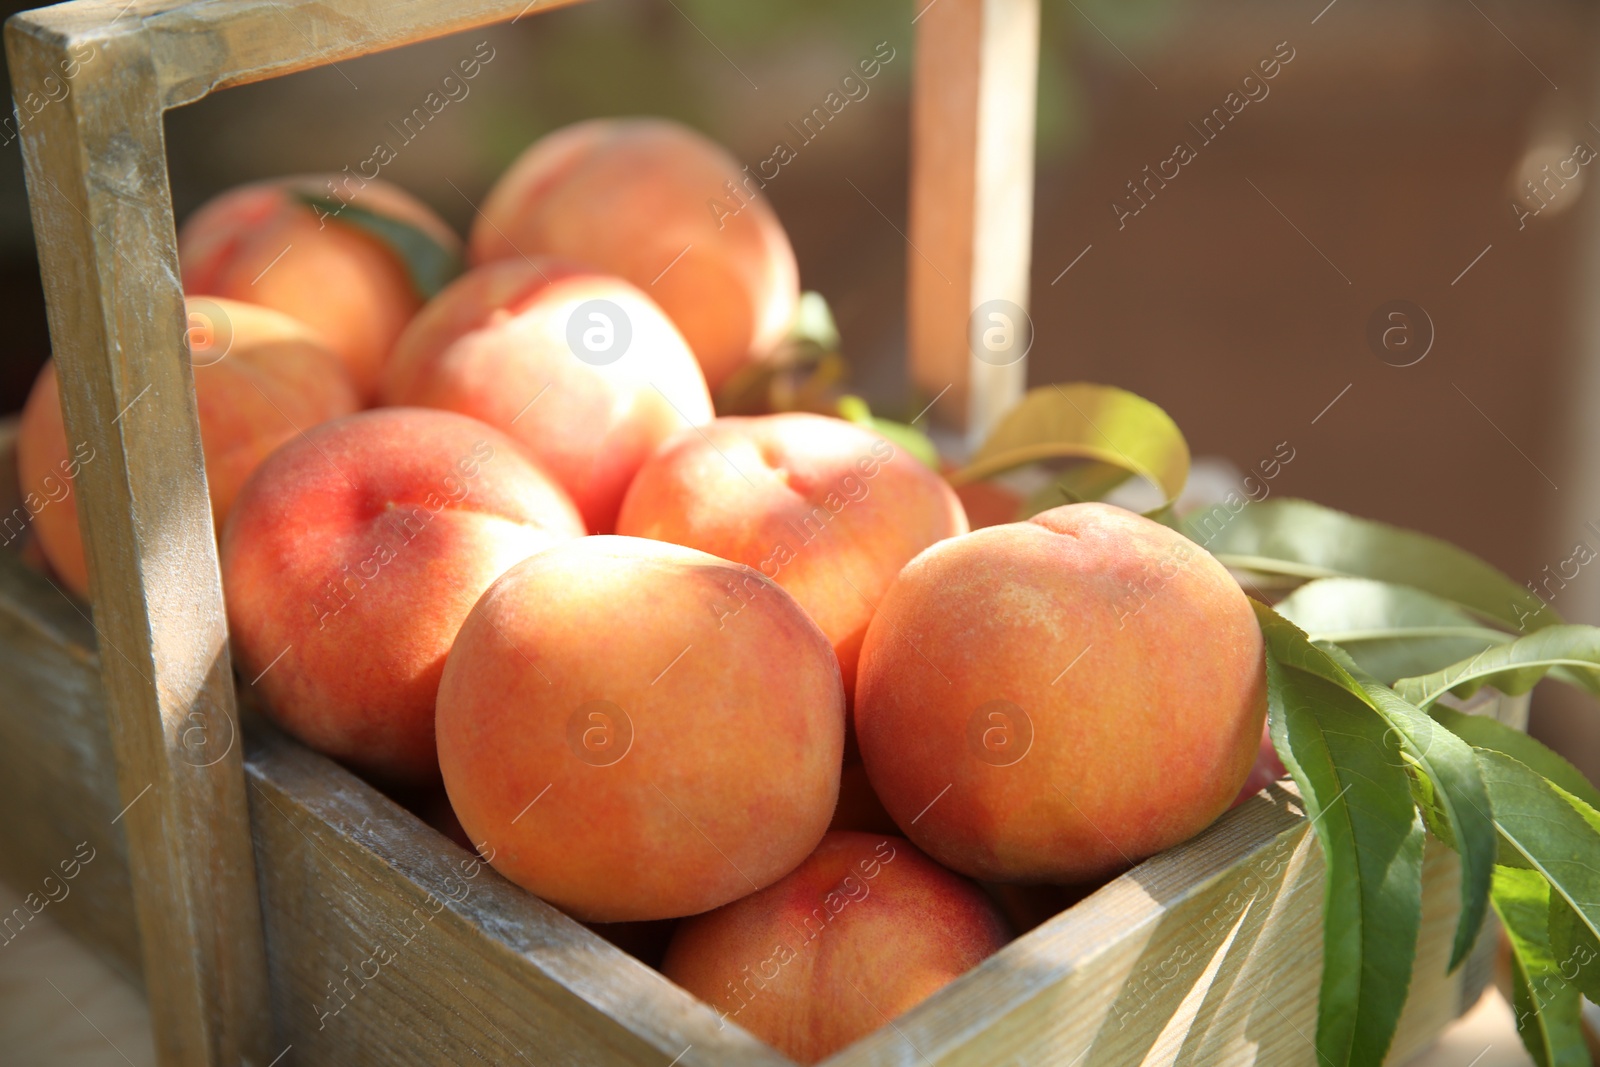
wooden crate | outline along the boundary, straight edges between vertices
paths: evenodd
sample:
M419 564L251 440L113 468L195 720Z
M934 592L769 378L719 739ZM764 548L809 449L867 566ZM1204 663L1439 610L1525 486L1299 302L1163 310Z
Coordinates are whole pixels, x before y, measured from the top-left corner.
M70 92L42 106L23 129L29 188L69 434L96 449L76 481L95 604L92 614L11 552L0 552L0 755L0 874L27 893L62 863L85 855L68 895L43 907L146 990L164 1065L415 1064L469 1061L592 1064L778 1064L790 1062L646 966L505 880L348 772L280 735L248 711L232 676L185 336L161 115L213 91L558 6L567 0L341 0L82 0L14 17L5 39L19 100L73 66ZM1153 858L1018 940L925 1003L833 1058L835 1064L1313 1064L1323 879L1320 855L1293 793L1275 787L1229 814L1195 840ZM912 238L958 272L931 279L910 252L912 369L930 393L951 386L957 423L978 433L1020 393L1021 368L982 365L968 355L964 306L998 297L1025 306L1038 0L939 0L918 14ZM1455 976L1444 973L1458 903L1455 856L1432 843L1425 868L1424 922L1412 990L1393 1053L1402 1060L1475 999L1488 976L1484 947ZM5 936L24 936L38 895L5 927Z

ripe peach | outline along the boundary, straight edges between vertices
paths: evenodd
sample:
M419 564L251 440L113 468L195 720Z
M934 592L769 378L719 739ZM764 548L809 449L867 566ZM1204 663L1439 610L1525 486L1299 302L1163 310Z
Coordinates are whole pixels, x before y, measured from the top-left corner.
M1228 572L1205 551L1165 526L1106 504L1088 503L1055 508L1024 522L984 529L934 546L909 564L881 602L863 644L854 718L863 760L874 788L899 826L933 857L964 874L995 881L1076 882L1101 877L1194 835L1228 807L1256 759L1266 708L1263 640L1248 601Z
M446 655L479 594L511 565L558 541L583 535L582 523L567 496L523 456L513 441L487 425L455 413L388 407L336 420L293 440L269 457L243 487L222 539L221 560L233 652L245 678L261 688L274 718L308 745L389 782L417 784L438 778L434 739L434 701Z
M798 865L822 837L836 802L844 732L843 692L827 641L785 591L748 568L690 549L632 538L601 536L557 546L516 565L489 588L462 629L443 672L437 714L439 759L452 804L473 841L486 842L494 865L503 875L584 921L607 922L671 918L705 911L770 884ZM703 609L732 582L750 596L736 614L719 619Z
M670 944L661 970L672 980L716 1007L718 1011L802 1064L817 1062L907 1011L1002 947L1008 939L1005 921L983 890L929 860L901 837L831 831L804 863L777 884L712 912L682 921Z
M307 323L341 356L363 400L373 397L381 369L396 338L427 297L405 258L388 237L379 235L373 227L404 226L430 251L439 269L460 258L461 241L437 215L405 191L380 180L363 181L347 175L326 174L291 177L242 185L211 199L186 220L178 235L183 284L187 294L225 297L274 308Z
M611 532L627 485L651 452L674 431L712 419L711 398L694 356L668 318L647 297L625 281L554 260L518 259L490 263L461 277L427 305L400 337L386 370L382 393L385 403L444 408L477 417L509 434L570 493L592 532Z
M833 643L848 693L853 692L860 644L878 602L906 562L938 540L967 532L966 518L957 497L940 476L874 432L839 419L794 413L768 416L720 418L702 430L683 432L666 444L639 470L618 518L618 532L691 546L756 568L791 592ZM713 612L736 611L741 597L736 589L709 605Z
M475 264L506 258L549 254L578 259L635 283L667 312L694 350L713 390L744 365L770 351L790 327L798 306L798 272L792 249L780 222L759 190L761 184L720 147L690 129L663 119L588 120L549 134L525 151L489 192L469 239L469 260Z
M199 298L188 301L190 350L208 487L215 525L220 530L244 481L270 452L303 430L357 410L360 403L339 360L308 327L278 312L234 301ZM71 481L83 463L93 461L93 449L84 441L69 449L53 364L47 362L36 381L23 414L18 443L18 461L24 487L36 503L25 508L35 519L40 544L53 568L78 595L88 597L88 575Z

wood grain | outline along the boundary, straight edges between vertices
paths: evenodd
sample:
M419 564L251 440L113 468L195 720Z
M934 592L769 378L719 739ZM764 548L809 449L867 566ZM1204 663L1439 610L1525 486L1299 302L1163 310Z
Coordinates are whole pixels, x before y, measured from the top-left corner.
M340 768L265 729L248 762L256 840L268 925L274 1007L283 1044L292 1044L299 1063L421 1065L474 1061L646 1067L737 1064L775 1067L791 1062L734 1025L722 1026L715 1010L548 905L526 893Z
M1039 0L912 0L917 7L916 62L913 79L908 268L908 345L913 383L930 398L945 393L931 413L945 425L964 431L969 446L979 443L999 417L1021 399L1026 381L1026 359L1000 366L973 356L987 319L975 331L968 320L987 301L1007 300L1024 314L1016 329L1026 325L1031 260L1034 145L1039 19Z
M75 479L80 525L88 559L103 683L110 722L147 989L160 1061L170 1067L269 1063L270 1025L259 901L251 849L220 584L185 333L156 69L148 38L132 24L93 43L93 54L23 18L8 23L6 42L15 93L25 97L76 64L71 92L42 108L22 130L24 161L68 437L94 449Z
M123 805L116 788L115 767L92 627L86 614L41 573L28 568L11 552L0 552L0 692L7 694L0 720L0 807L8 816L0 822L0 876L19 891L49 902L39 910L67 928L137 985L141 980L126 839L116 818ZM4 927L0 942L24 936L32 920L18 917L17 925ZM85 845L90 862L70 865ZM77 876L64 880L64 862Z
M827 1062L835 1067L1029 1064L1105 1067L1268 1063L1278 1067L1313 1067L1321 954L1322 860L1291 791L1276 787L1228 815L1199 837L1148 861L1014 943L901 1018ZM1458 867L1454 853L1431 840L1424 871L1425 913L1412 989L1390 1059L1397 1064L1424 1045L1481 994L1488 973L1482 965L1445 976L1457 902ZM1492 939L1482 939L1479 952L1490 952Z
M24 13L16 18L32 36L58 39L69 47L133 35L142 39L162 109L188 104L218 89L263 80L494 23L517 20L579 0L459 0L446 4L431 0L91 0L78 0Z

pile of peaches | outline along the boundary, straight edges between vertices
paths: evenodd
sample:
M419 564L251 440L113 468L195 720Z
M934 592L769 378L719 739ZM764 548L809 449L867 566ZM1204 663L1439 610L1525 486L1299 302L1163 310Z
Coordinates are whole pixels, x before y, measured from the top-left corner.
M1262 638L1245 595L1222 565L1167 526L1104 504L1075 504L976 531L941 473L867 426L811 412L716 418L712 392L770 357L797 318L797 262L782 226L727 153L687 129L658 120L601 120L559 130L530 147L485 197L465 246L433 212L397 187L344 174L268 181L225 192L192 215L178 234L195 386L235 664L282 729L388 788L443 786L462 834L505 877L588 924L663 923L665 974L803 1063L821 1058L911 1007L998 949L1020 924L1028 885L1090 885L1197 833L1233 803L1257 759L1266 705ZM50 497L33 524L47 566L82 597L90 594L74 495L47 493L94 459L69 441L49 365L26 406L17 450L24 489ZM737 190L747 205L735 215L710 209Z

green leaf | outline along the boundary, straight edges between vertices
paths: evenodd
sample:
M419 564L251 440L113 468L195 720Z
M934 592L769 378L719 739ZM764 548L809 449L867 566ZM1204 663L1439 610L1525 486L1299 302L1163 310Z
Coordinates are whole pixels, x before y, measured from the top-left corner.
M1486 915L1498 840L1490 798L1471 746L1379 682L1356 675L1377 710L1400 737L1406 753L1424 777L1428 787L1423 791L1426 802L1440 810L1447 820L1448 835L1438 834L1458 852L1461 860L1461 909L1448 970L1454 971L1472 950Z
M1396 691L1415 705L1425 708L1447 692L1466 697L1486 683L1512 696L1526 692L1555 668L1559 677L1600 695L1600 628L1577 625L1559 625L1546 628L1506 644L1485 649L1470 658L1425 676L1403 679L1395 684Z
M1499 752L1516 760L1592 807L1600 809L1600 792L1567 760L1526 734L1486 716L1466 714L1441 705L1436 705L1429 711L1433 718L1475 748Z
M968 465L948 478L956 486L982 480L1036 462L1065 459L1086 459L1147 479L1161 491L1168 507L1179 495L1188 479L1190 456L1187 443L1173 420L1158 406L1128 391L1084 382L1045 386L1033 389L998 424Z
M415 289L425 299L431 299L462 271L463 265L458 251L446 247L424 230L395 217L366 209L349 202L297 192L297 199L316 210L320 219L346 224L366 232L388 246L401 260Z
M1338 644L1367 673L1388 686L1400 678L1426 674L1466 659L1489 647L1514 640L1512 635L1482 626L1473 616L1449 601L1407 586L1361 578L1330 578L1311 581L1274 606L1277 612L1307 632L1312 641Z
M1316 1045L1321 1060L1329 1067L1378 1067L1383 1063L1407 995L1421 917L1421 877L1424 831L1414 806L1398 738L1373 709L1344 688L1312 674L1290 668L1269 653L1267 661L1270 722L1274 744L1301 791L1325 859L1324 956Z
M1255 605L1271 657L1287 666L1316 676L1367 705L1385 723L1385 743L1399 742L1401 754L1394 767L1407 771L1414 799L1438 835L1460 854L1462 866L1461 893L1462 904L1449 967L1453 971L1471 951L1486 914L1497 841L1489 797L1470 745L1367 674L1348 655L1336 647L1320 648L1311 644L1306 635L1262 605Z
M718 415L761 415L779 412L799 411L833 415L839 413L838 389L849 376L849 365L839 351L841 339L828 303L819 293L808 291L800 296L795 314L784 337L760 359L745 364L717 389L713 404Z
M1028 518L1049 509L1066 504L1103 499L1134 475L1131 471L1099 462L1086 462L1059 472L1052 482L1030 495L1023 505L1019 520Z
M1551 950L1562 977L1570 981L1592 1002L1600 1003L1600 939L1585 926L1575 911L1558 895L1550 900L1548 923Z
M1479 749L1477 756L1502 837L1533 870L1538 871L1573 912L1577 921L1600 937L1600 812L1515 759L1498 752Z
M1536 871L1498 867L1495 872L1492 902L1507 932L1512 951L1513 1007L1517 1028L1525 1047L1539 1067L1589 1067L1590 1061L1579 1022L1581 1009L1577 989L1564 978L1550 941L1547 922L1551 900L1550 884Z
M837 409L841 418L873 430L935 471L940 469L939 455L935 446L926 434L912 426L874 416L863 398L847 394L839 399Z
M838 351L842 340L827 300L819 292L807 291L801 294L794 319L785 338L789 342L810 344L825 351Z
M1188 516L1181 529L1228 566L1240 570L1301 578L1361 577L1411 586L1458 604L1483 617L1524 633L1561 621L1545 603L1489 564L1442 540L1350 515L1302 500L1268 500L1231 513L1225 506Z
M1251 603L1260 625L1269 656L1288 666L1313 675L1338 686L1363 703L1370 705L1370 700L1360 684L1343 665L1335 661L1329 650L1312 644L1306 634L1271 608L1252 598Z

